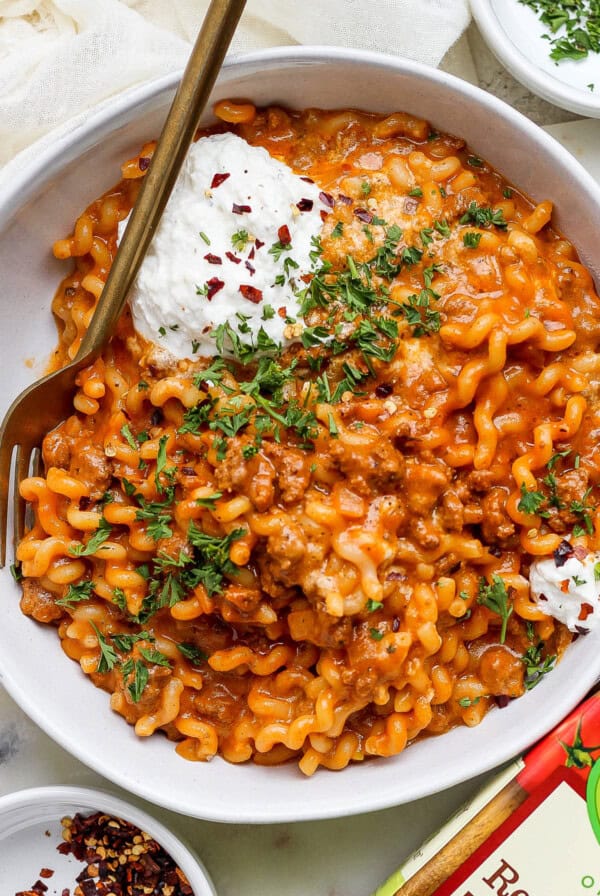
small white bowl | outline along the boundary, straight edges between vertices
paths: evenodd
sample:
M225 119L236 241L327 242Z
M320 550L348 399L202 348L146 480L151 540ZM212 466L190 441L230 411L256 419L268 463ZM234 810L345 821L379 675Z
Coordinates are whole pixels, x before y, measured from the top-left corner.
M56 849L63 842L61 819L79 812L86 815L99 811L131 823L147 833L159 843L186 875L195 896L216 896L216 892L204 867L197 857L179 838L153 817L135 806L109 793L93 789L61 786L25 789L0 798L0 893L7 896L29 889L40 876L40 870L44 868L53 869L53 877L41 881L48 887L47 896L52 896L67 888L73 893L76 884L75 878L86 866L71 856L63 856Z
M515 78L535 94L560 107L585 116L600 118L600 57L595 52L580 60L564 60L556 64L550 57L551 45L544 35L548 34L549 28L543 24L533 9L516 0L471 0L471 7L474 18L485 40L494 54Z

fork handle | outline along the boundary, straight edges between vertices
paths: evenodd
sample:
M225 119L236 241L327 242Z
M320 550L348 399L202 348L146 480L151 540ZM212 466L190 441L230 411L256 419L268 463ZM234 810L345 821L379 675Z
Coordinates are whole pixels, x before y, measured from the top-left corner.
M150 166L146 174L96 309L74 362L93 358L100 351L112 334L125 304L126 299L168 200L229 46L247 0L212 0L165 122Z

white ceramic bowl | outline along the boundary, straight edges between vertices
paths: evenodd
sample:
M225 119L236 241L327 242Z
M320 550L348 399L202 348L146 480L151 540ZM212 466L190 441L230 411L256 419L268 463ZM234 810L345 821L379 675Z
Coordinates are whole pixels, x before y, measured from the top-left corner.
M382 808L428 795L493 768L532 743L560 720L585 694L600 673L600 634L578 639L555 671L537 688L502 711L494 710L477 729L459 728L441 737L422 740L396 758L365 762L336 773L322 771L306 780L293 764L274 768L228 764L218 758L207 764L186 762L177 756L172 745L159 735L142 741L109 707L107 695L94 687L60 648L55 632L24 617L18 608L19 592L6 569L3 575L3 615L0 630L0 670L5 686L24 710L53 738L99 773L151 801L187 814L214 820L259 823L334 817ZM525 118L483 91L446 74L396 58L331 48L286 48L253 54L228 63L213 97L250 97L259 104L277 101L297 107L359 107L380 112L404 109L430 119L438 129L464 136L475 151L536 199L551 198L557 206L556 224L574 241L583 259L598 274L597 236L592 223L600 219L600 189L566 150ZM176 80L172 77L117 97L110 109L91 116L84 126L60 140L23 172L0 198L0 269L3 273L0 312L0 356L3 360L2 408L41 371L56 336L48 305L64 269L51 255L51 242L69 232L77 213L119 178L119 164L148 139L157 135ZM33 368L25 363L31 357L37 360Z
M38 878L42 868L53 869L54 875L43 882L48 886L48 895L62 892L63 888L74 890L76 877L85 866L73 857L60 855L55 847L63 841L61 819L79 812L86 816L99 811L129 822L146 832L159 843L186 875L196 896L216 896L216 892L204 867L192 851L173 833L149 814L109 793L92 789L60 786L27 789L0 797L0 892L6 896L28 889Z

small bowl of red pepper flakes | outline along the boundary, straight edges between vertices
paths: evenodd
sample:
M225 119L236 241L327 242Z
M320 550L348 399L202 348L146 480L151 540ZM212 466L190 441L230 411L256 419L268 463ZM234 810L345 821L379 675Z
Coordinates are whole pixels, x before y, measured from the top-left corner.
M85 788L54 786L23 790L0 798L0 893L4 896L216 896L214 888L200 860L176 835L151 815L109 793Z

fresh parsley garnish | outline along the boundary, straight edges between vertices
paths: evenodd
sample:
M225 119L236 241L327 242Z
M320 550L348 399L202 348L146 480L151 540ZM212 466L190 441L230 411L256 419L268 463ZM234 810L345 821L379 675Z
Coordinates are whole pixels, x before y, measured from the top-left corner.
M118 655L115 650L107 641L94 622L90 621L90 624L95 632L100 650L100 655L96 670L99 673L105 673L112 670L119 661Z
M413 336L420 337L438 332L441 326L441 316L439 312L431 308L431 300L436 298L436 294L430 288L426 287L420 293L409 296L407 302L401 305L401 310L412 329Z
M97 529L88 541L86 545L80 544L75 545L69 549L69 553L73 556L80 557L93 555L109 537L112 531L112 527L104 517L101 517L99 525Z
M507 225L502 209L494 209L490 207L479 206L475 201L472 201L464 215L459 219L461 224L467 224L471 223L483 228L491 226L495 226L501 229L506 229Z
M185 658L194 664L198 665L208 659L208 654L207 654L193 644L184 642L177 644L177 648Z
M463 235L463 243L465 247L470 248L477 248L480 242L482 234L481 233L469 231Z
M74 604L90 599L94 588L94 582L91 580L85 580L80 583L70 583L63 598L55 600L56 605L69 608Z
M484 577L480 578L477 602L499 616L502 622L501 626L500 639L502 645L505 641L508 620L513 612L513 604L503 579L498 574L492 574L492 583L488 583Z
M525 666L525 677L524 682L526 690L530 690L538 684L544 675L551 671L555 664L557 658L556 655L542 657L545 645L543 641L539 641L536 645L533 645L526 650L521 659Z

